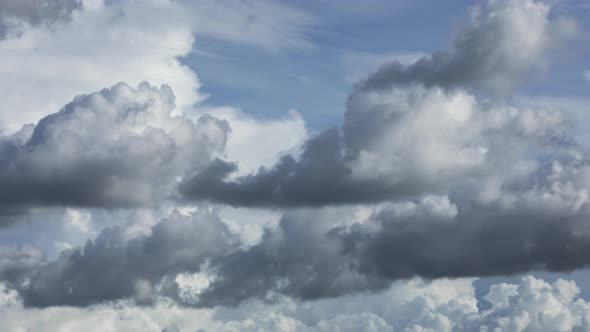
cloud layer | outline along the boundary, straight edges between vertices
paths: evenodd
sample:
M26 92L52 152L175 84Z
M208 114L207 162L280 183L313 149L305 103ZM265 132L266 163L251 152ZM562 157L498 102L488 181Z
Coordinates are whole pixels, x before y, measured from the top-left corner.
M560 279L551 283L527 275L516 284L501 283L492 285L483 299L476 299L471 280L440 280L430 283L415 280L402 284L396 284L381 294L369 294L301 305L284 298L274 306L258 302L251 302L240 307L224 309L182 309L163 301L150 308L140 308L128 302L119 302L114 305L103 305L85 309L66 307L58 307L41 310L24 309L15 293L0 287L0 328L7 331L76 331L82 329L89 331L187 331L281 331L304 332L339 331L562 331L583 331L590 328L590 304L579 297L579 290L574 282ZM485 304L488 309L479 309Z

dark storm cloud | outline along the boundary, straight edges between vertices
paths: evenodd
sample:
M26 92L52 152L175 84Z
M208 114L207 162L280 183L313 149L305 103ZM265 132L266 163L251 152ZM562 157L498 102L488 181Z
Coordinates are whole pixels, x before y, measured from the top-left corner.
M575 217L563 216L554 218L531 211L515 211L511 213L486 215L486 211L479 210L460 214L456 222L420 225L387 225L380 234L363 239L364 235L361 229L343 235L347 242L361 253L361 271L387 278L395 279L419 276L427 278L504 275L536 270L557 271L569 271L587 266L590 262L590 237L587 213Z
M82 9L82 2L79 0L0 0L0 40L13 33L18 33L19 24L23 22L33 26L50 23L61 20L66 20L70 18L73 11Z
M306 143L302 156L297 161L291 156L285 156L271 169L262 168L255 174L241 177L236 181L223 181L227 176L237 169L238 165L218 159L197 172L194 176L180 185L180 192L186 196L196 200L207 199L242 206L319 206L329 204L336 204L378 201L384 197L393 197L400 192L410 193L414 190L419 192L419 185L410 186L402 183L395 187L384 185L379 181L357 183L350 176L351 170L345 165L342 147L342 139L338 130L333 129L324 132Z
M227 123L208 116L201 117L196 124L186 118L169 114L174 107L174 96L167 86L157 89L143 83L136 89L121 83L109 89L88 95L78 96L60 111L41 119L36 126L28 125L14 135L0 137L0 213L7 215L20 212L30 206L60 206L121 207L150 205L157 199L166 198L175 191L175 176L181 176L191 167L209 161L214 154L223 150L229 129Z
M532 70L543 66L545 53L574 32L573 24L567 20L549 19L549 6L531 1L495 1L474 10L469 24L461 30L449 50L424 57L408 68L396 63L387 64L357 85L349 97L342 130L332 129L318 135L306 143L301 157L285 156L272 169L262 169L251 175L228 179L239 165L218 160L183 181L179 190L189 200L207 200L241 206L319 206L331 204L378 202L448 189L458 179L482 172L492 154L505 154L486 135L495 130L497 137L505 136L504 144L524 135L542 136L548 133L531 132L541 127L515 130L505 123L505 128L491 127L494 117L485 115L496 113L502 118L508 113L501 110L490 111L462 87L500 93L516 84ZM512 163L517 162L518 156L512 156ZM539 114L523 115L538 118Z

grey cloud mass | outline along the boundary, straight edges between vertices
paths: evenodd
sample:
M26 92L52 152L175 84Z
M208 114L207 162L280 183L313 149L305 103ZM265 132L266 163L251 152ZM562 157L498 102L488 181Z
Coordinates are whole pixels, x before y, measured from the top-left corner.
M119 230L107 230L83 249L65 253L54 262L40 264L22 280L29 280L20 291L25 304L30 306L69 305L88 305L103 301L137 296L132 285L143 281L150 292L171 298L181 305L203 307L236 305L253 298L271 301L279 294L306 300L334 297L347 294L385 289L394 281L418 276L427 279L447 277L488 276L512 274L533 270L554 271L569 271L590 264L590 207L587 187L590 183L590 165L570 160L569 171L558 162L537 172L548 174L535 183L512 183L494 200L482 203L474 196L470 199L442 196L427 196L418 201L391 203L376 208L365 218L356 217L353 208L305 209L285 213L276 228L267 228L259 243L249 246L242 245L215 215L203 213L187 217L174 217L155 226L151 234L125 242ZM180 286L171 279L175 273L205 272L212 276L208 284L196 294L183 295Z
M55 305L84 306L104 301L133 297L140 303L149 303L157 285L167 276L171 278L168 283L163 283L161 292L174 292L174 277L180 272L198 272L208 258L218 256L228 251L237 244L237 239L219 219L217 215L204 211L187 217L176 213L152 227L150 234L127 239L124 231L119 227L110 228L102 232L95 241L90 241L82 248L62 252L60 258L46 264L40 264L30 276L21 293L24 305L40 307Z
M264 298L276 292L303 299L317 299L362 291L384 289L394 280L416 277L428 278L509 275L532 270L567 271L587 266L590 262L590 229L588 222L590 215L587 207L577 210L572 206L558 202L564 193L552 193L548 188L537 196L528 191L512 206L499 207L500 202L489 205L473 204L455 205L444 198L430 198L418 203L393 204L374 214L367 220L347 226L318 226L332 223L343 216L307 212L284 215L277 230L266 233L261 242L253 247L213 260L212 266L220 277L198 298L206 304L234 305L251 297ZM547 196L553 196L554 201L547 200Z
M113 207L146 206L169 197L174 191L177 176L181 176L191 168L209 161L217 153L223 150L229 128L226 122L205 115L195 123L185 117L171 115L174 105L174 96L169 87L154 88L145 83L136 89L121 83L96 93L77 97L60 111L41 119L37 125L28 125L15 134L0 138L0 209L5 214L13 214L30 206L68 206Z
M12 34L18 34L20 27L23 22L32 26L37 26L42 24L51 23L60 20L65 20L69 19L73 11L82 9L82 1L78 0L0 0L0 40Z
M257 173L239 178L236 182L226 182L222 180L237 169L239 165L218 159L199 170L193 177L181 183L180 190L184 195L193 199L209 199L239 206L273 206L277 205L292 206L319 206L329 204L334 204L377 201L383 197L394 196L398 190L376 180L368 183L358 183L350 178L351 170L343 163L342 139L338 130L334 129L322 133L307 142L301 157L297 160L291 156L284 156L275 167L271 169L261 168Z
M435 53L420 59L412 65L406 67L396 61L382 66L379 70L362 83L362 89L370 90L389 89L391 86L418 83L431 86L481 88L499 94L511 93L512 87L528 75L543 67L546 63L547 52L566 41L576 33L575 23L565 18L557 18L549 19L550 7L542 3L530 1L497 1L488 3L482 7L477 7L472 11L469 25L458 33L448 51ZM527 25L517 26L526 20Z

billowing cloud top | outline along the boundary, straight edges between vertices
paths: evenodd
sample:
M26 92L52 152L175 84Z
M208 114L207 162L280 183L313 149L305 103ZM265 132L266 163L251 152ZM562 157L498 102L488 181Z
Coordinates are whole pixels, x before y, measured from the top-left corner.
M1 137L0 144L2 158L0 165L0 179L3 184L0 194L0 210L9 212L37 205L51 205L109 207L152 205L170 196L176 183L176 177L199 165L207 162L214 156L223 150L229 128L226 122L205 115L195 123L184 117L171 115L174 105L174 96L169 87L154 88L143 82L137 89L121 83L110 88L88 95L79 96L57 113L45 117L35 126L29 125L12 135Z

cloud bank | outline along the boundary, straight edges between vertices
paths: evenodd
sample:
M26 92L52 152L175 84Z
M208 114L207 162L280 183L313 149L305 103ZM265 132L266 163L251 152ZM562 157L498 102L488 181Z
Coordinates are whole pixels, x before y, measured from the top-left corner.
M259 302L253 302L231 309L182 309L163 301L150 308L140 308L129 302L120 302L113 305L101 305L86 309L70 307L58 307L42 310L33 310L24 308L14 292L0 287L0 328L9 331L74 331L83 329L90 331L179 331L281 331L304 332L339 331L562 331L584 331L590 327L590 305L579 297L579 289L574 282L560 279L552 283L530 276L522 278L518 284L501 283L492 285L483 299L477 300L470 280L441 280L430 283L424 283L417 280L402 284L396 284L381 294L341 298L337 301L314 302L304 306L285 299L270 307ZM484 302L488 309L478 309Z

